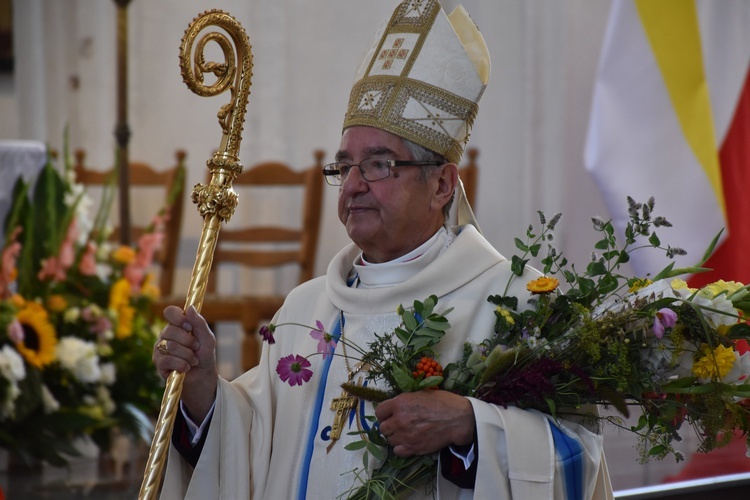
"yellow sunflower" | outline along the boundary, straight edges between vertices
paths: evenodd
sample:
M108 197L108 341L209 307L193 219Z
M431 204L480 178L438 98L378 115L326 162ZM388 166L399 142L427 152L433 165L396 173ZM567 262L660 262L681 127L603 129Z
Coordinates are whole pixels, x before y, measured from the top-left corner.
M42 305L30 300L18 314L17 318L24 330L24 339L16 344L16 348L29 364L40 369L56 360L55 351L57 343L57 338L55 328L50 322L47 312Z
M559 280L552 277L543 276L531 281L527 285L527 290L534 294L544 294L549 293L555 290L559 285Z

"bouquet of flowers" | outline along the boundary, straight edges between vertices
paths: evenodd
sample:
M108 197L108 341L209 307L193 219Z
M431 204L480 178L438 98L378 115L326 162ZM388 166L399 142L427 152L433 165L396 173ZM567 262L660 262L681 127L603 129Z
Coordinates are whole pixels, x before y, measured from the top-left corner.
M613 407L627 418L634 407L641 414L636 426L624 428L638 435L642 461L680 455L672 446L685 424L692 426L700 439L698 451L707 452L728 443L739 432L747 437L750 430L750 329L743 318L750 310L750 285L721 281L694 290L676 276L702 271L700 267L676 269L672 263L654 277L627 277L619 271L634 250L645 247L664 251L670 258L685 253L681 249L662 245L655 229L671 226L665 218L653 216L654 199L642 205L629 198L629 220L623 246L618 245L612 224L595 217L592 224L601 237L586 269L580 273L551 244L560 213L548 221L540 211L540 229L528 228L525 240L514 240L520 253L512 257L513 280L522 276L530 258L541 258L541 276L526 284L532 298L526 304L507 294L510 282L497 285L500 293L486 298L496 317L494 329L480 345L466 344L461 359L449 361L443 369L433 350L449 327L448 310L437 312L437 297L415 302L412 309L399 308L402 326L379 336L364 348L353 346L369 370L368 377L387 387L386 391L346 384L344 388L357 397L377 403L400 393L435 387L503 406L536 409L561 419L572 413L594 427L606 423L625 426L621 417L599 417L594 405ZM436 476L436 460L431 457L397 457L374 425L361 441L349 445L349 449L364 449L384 464L367 476L363 474L349 498L394 498ZM718 235L704 255L704 263L718 240ZM317 336L326 336L319 322ZM546 243L546 255L540 256Z
M149 418L158 413L163 385L151 362L152 349L162 324L151 309L159 292L148 269L161 242L164 221L160 213L150 230L139 239L137 248L113 245L106 241L106 217L97 217L98 224L94 225L86 213L91 203L82 186L75 183L71 164L66 161L61 175L50 161L40 173L32 194L30 184L20 179L15 183L13 203L5 223L5 240L0 263L0 446L20 453L26 460L39 459L60 466L77 453L71 442L77 437L89 435L104 449L108 449L111 427L148 439L151 425ZM109 205L103 203L99 211L108 213Z

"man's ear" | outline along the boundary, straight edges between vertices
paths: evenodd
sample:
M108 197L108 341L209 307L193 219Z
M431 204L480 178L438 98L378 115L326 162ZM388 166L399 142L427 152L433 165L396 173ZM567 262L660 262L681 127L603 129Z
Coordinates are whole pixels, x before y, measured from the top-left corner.
M440 167L436 174L438 183L434 195L434 199L440 210L451 200L457 186L458 180L458 168L456 164L452 163L447 163L440 166Z

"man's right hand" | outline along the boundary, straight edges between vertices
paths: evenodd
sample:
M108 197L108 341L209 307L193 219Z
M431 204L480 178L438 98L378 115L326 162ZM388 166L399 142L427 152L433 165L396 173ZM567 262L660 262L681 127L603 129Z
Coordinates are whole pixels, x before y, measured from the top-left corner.
M203 317L191 305L185 313L177 306L168 306L164 311L164 317L168 323L161 332L153 352L152 359L162 377L166 379L171 371L185 373L182 392L182 402L191 419L198 424L204 420L215 400L218 381L218 373L216 363L216 340ZM163 353L157 346L166 339L167 354Z

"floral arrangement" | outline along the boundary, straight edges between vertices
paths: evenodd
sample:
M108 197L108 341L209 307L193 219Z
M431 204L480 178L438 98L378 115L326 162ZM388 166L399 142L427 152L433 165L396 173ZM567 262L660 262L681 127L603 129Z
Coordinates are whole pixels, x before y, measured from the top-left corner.
M386 390L344 385L351 395L377 403L400 393L437 387L505 407L512 406L538 410L560 418L574 415L595 429L605 423L619 426L638 435L642 461L674 455L678 461L683 458L672 446L686 425L692 426L701 441L697 451L706 452L729 443L738 432L750 440L750 328L743 318L750 310L750 285L721 281L694 290L677 276L700 272L702 267L675 269L672 263L654 277L627 277L619 268L629 260L630 253L640 248L660 249L669 257L685 254L682 249L662 245L655 229L672 226L665 218L653 216L654 199L642 205L629 198L629 218L623 247L618 246L612 224L594 217L592 224L601 237L584 272L578 272L551 244L560 213L548 221L540 211L540 229L528 228L525 240L514 240L520 253L512 257L513 280L521 277L531 258L541 258L541 275L526 284L532 298L526 304L507 294L510 282L497 285L500 293L486 298L496 317L494 329L480 345L465 344L462 359L448 361L443 369L433 350L450 326L446 316L451 310L436 312L437 298L433 296L423 302L415 301L412 309L398 309L403 324L392 332L385 332L364 348L353 346L369 369L368 376ZM347 494L352 498L394 498L434 477L437 472L435 457L397 458L376 426L347 448L363 450L384 464L367 476L362 472L359 486ZM625 418L635 409L640 415L637 425L628 428L618 416L599 417L594 405L613 407ZM279 373L306 373L300 384L312 376L304 357L297 355L296 363L287 364ZM331 342L318 345L318 353L329 354L336 341L318 324L312 336ZM704 263L718 240L718 235L704 256ZM263 332L268 341L277 325ZM546 243L546 256L540 255Z
M152 350L162 323L151 309L159 292L148 269L163 238L163 210L155 219L151 229L139 239L137 249L107 242L106 217L110 206L103 202L95 224L87 214L92 203L82 186L75 183L73 169L67 160L59 173L50 160L40 173L32 194L30 184L19 178L14 187L12 205L5 222L5 240L0 263L0 446L19 453L25 460L44 460L55 465L62 465L77 452L72 444L77 437L90 435L102 449L108 449L111 427L148 439L152 429L150 418L158 413L163 385L151 362Z

